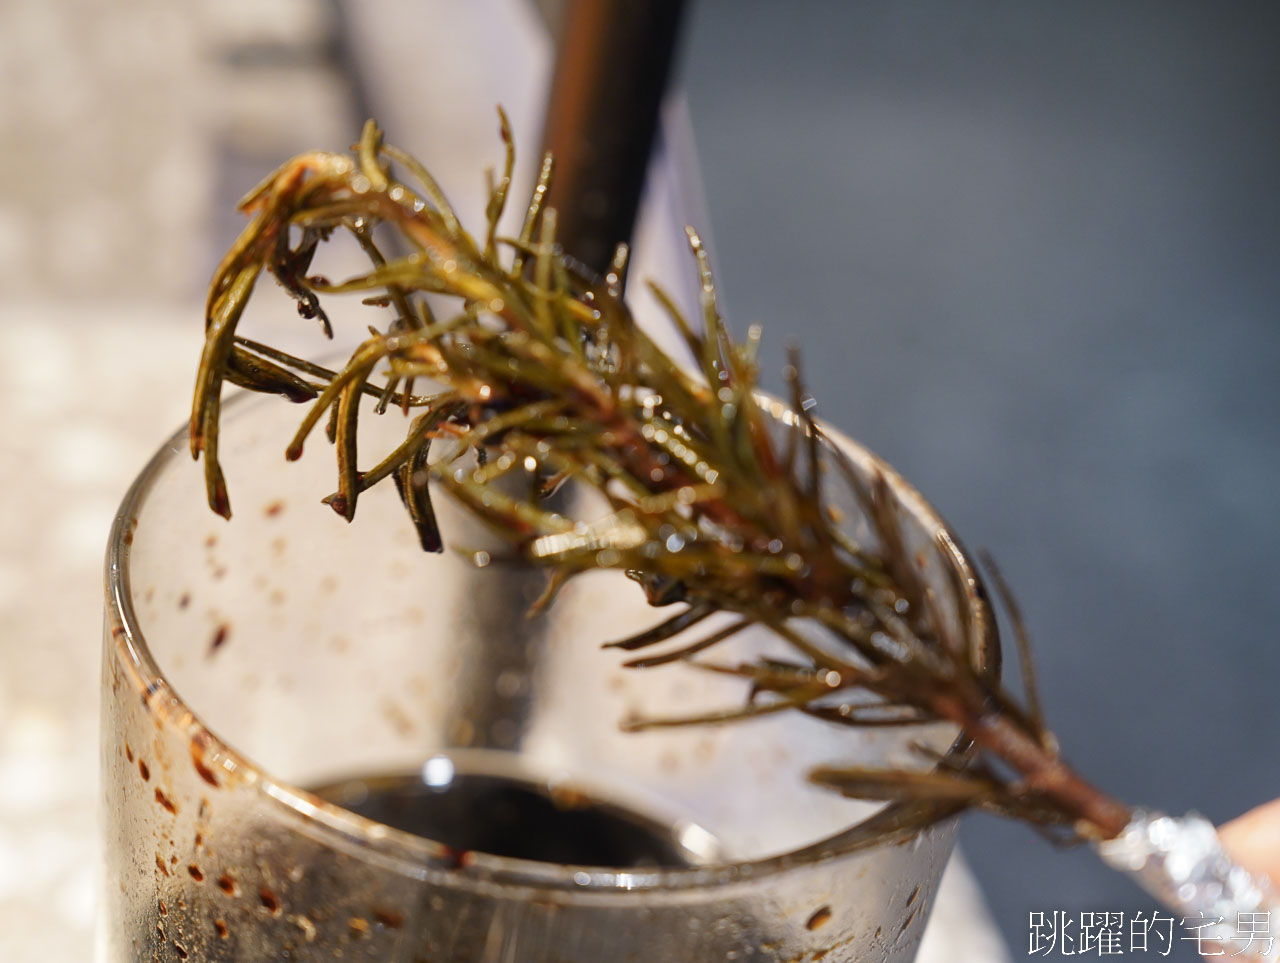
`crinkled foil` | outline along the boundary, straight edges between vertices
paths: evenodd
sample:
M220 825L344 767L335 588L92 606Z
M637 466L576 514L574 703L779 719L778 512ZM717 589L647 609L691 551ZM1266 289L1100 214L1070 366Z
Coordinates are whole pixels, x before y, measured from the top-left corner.
M1251 873L1228 856L1212 823L1195 812L1178 818L1139 809L1125 830L1116 838L1096 844L1100 857L1111 867L1127 874L1170 909L1194 924L1203 938L1202 955L1271 962L1280 960L1280 900L1268 877Z

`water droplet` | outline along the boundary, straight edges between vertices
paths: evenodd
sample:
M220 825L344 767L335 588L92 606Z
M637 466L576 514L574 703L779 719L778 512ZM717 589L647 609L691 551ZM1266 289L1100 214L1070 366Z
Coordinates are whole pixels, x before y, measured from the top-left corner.
M491 558L488 552L482 550L474 553L472 559L476 567L481 568L485 567L491 562Z
M525 678L523 674L513 669L506 669L499 674L494 684L496 693L503 698L512 698L520 694L525 686Z
M429 787L436 790L443 790L449 787L453 781L455 770L454 763L448 756L436 755L428 759L423 766L422 775L423 782Z
M537 471L538 465L537 459L532 456L527 456L524 458L523 465L524 469L529 472Z
M677 533L672 533L666 540L665 545L668 552L672 553L676 553L682 550L685 545L685 541L682 536Z

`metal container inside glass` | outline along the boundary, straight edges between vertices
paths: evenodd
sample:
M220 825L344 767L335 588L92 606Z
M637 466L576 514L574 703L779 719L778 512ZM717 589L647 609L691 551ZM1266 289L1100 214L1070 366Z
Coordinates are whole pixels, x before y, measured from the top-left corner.
M838 761L907 764L919 730L853 730L786 713L731 725L625 732L620 721L743 704L745 683L680 663L636 672L599 646L664 618L621 573L594 573L574 580L542 617L524 618L546 575L502 558L503 547L441 497L438 508L448 542L487 552L492 562L479 569L470 553L424 554L390 484L370 490L351 526L316 502L332 483L332 462L321 441L295 466L282 460L298 411L273 398L239 397L225 411L222 452L236 515L229 524L211 514L183 432L171 439L139 477L117 517L107 559L102 758L106 877L98 943L103 963L140 960L333 960L546 963L912 960L955 834L952 820L917 833L900 828L905 810L851 801L806 783L809 768ZM926 503L889 471L907 534L932 585L968 585L967 610L947 613L991 631L974 575ZM787 651L764 632L734 641L739 656ZM940 726L922 735L940 751L958 752L953 733ZM855 443L837 439L861 470L878 463ZM392 439L403 427L394 412L378 419Z

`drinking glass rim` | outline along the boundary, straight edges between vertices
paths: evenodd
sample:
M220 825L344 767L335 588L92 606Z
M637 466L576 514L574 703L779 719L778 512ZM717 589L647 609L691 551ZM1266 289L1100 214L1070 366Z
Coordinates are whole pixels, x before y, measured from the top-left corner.
M182 426L157 450L130 486L114 518L106 551L105 590L114 647L134 676L132 681L162 725L178 729L228 774L256 786L258 792L339 849L388 861L403 875L422 878L444 872L485 884L571 891L577 893L681 892L754 880L846 856L879 845L904 842L920 830L910 815L925 803L888 802L869 816L829 836L784 853L760 858L676 868L635 870L562 864L470 852L464 869L455 851L443 843L394 828L344 808L274 776L212 731L172 686L149 649L133 606L129 563L133 531L152 486L166 468L189 453L187 425ZM880 471L904 508L944 536L939 543L962 575L967 613L980 612L985 670L998 672L1001 658L997 628L980 577L955 534L928 501L888 464L864 446L823 422L823 436L856 461ZM938 766L966 765L972 742L961 733L954 739ZM241 390L222 402L233 410L251 402L271 400ZM768 394L757 393L769 414L780 419L791 409Z

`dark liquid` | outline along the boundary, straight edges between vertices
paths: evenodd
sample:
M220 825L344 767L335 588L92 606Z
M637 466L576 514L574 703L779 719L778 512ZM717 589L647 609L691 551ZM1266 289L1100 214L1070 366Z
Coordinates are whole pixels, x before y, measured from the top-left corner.
M368 777L342 781L311 791L344 808L397 829L443 843L460 854L469 851L552 863L625 869L687 867L703 861L679 843L671 826L577 791L499 775L450 771L448 780L427 784L421 775Z

